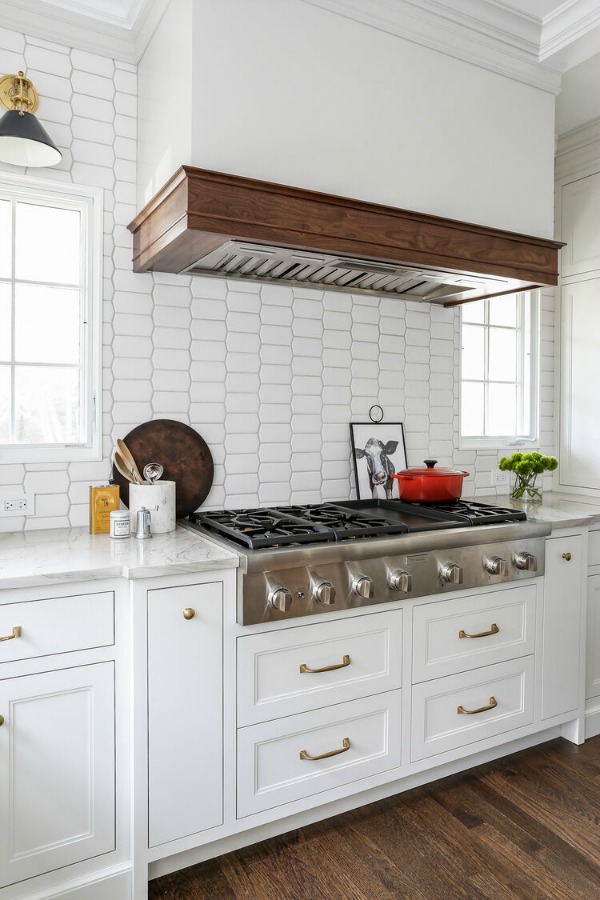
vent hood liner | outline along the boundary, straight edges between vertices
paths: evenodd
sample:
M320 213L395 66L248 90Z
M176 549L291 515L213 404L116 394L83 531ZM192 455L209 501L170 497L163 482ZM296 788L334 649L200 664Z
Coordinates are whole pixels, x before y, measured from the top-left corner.
M350 292L393 296L451 306L473 300L546 285L553 286L558 283L558 252L562 243L341 197L189 167L181 167L128 227L134 236L134 271L158 271L256 280Z

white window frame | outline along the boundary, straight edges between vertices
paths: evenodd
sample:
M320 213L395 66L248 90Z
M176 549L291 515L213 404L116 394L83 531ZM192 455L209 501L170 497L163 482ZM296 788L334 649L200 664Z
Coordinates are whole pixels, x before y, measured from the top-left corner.
M521 337L517 360L518 372L517 380L520 384L521 402L525 391L529 393L530 414L522 435L505 435L463 436L461 427L462 419L462 313L460 318L459 333L459 431L458 440L460 449L495 450L521 447L528 449L537 445L539 428L539 386L540 294L539 290L517 293L517 297L522 298L520 317L520 321L517 327ZM530 332L526 335L524 302L530 303ZM505 297L491 298L491 302L501 303ZM478 302L490 303L489 299ZM487 376L484 380L487 386L488 381Z
M82 212L82 243L81 247L83 304L80 325L82 336L82 368L84 385L81 393L84 410L85 439L82 443L61 445L29 444L0 444L0 463L44 463L98 460L102 458L101 402L102 364L102 288L103 254L103 192L101 188L15 176L1 171L0 176L0 196L46 204L59 203L64 206L71 204Z

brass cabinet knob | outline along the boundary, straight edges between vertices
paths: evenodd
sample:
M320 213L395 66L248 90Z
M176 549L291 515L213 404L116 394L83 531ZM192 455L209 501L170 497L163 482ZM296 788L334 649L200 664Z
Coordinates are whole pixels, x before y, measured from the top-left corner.
M0 717L0 726L2 726L3 725L5 720L3 716L1 714Z
M572 555L570 552L566 552L562 554L562 558L566 560L566 561L570 561L572 559Z
M194 618L196 613L194 609L192 608L185 608L183 611L183 616L186 620L190 620Z

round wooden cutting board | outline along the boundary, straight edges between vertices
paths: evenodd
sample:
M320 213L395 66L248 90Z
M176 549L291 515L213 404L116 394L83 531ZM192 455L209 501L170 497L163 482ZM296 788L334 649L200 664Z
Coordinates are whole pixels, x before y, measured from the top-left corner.
M198 508L206 498L212 486L214 471L213 459L207 444L199 434L189 426L177 421L168 419L157 419L138 426L126 435L124 441L133 456L140 472L150 462L160 463L165 469L161 479L176 481L176 518L186 517ZM113 480L119 485L121 500L129 507L129 483L113 466Z

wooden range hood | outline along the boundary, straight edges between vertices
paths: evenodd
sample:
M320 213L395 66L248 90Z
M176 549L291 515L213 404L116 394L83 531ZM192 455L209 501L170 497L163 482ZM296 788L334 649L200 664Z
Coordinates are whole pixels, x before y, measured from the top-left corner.
M357 293L367 293L452 306L473 300L545 286L555 286L558 281L558 242L361 201L186 166L179 169L128 227L134 238L134 272L156 271L238 278Z

